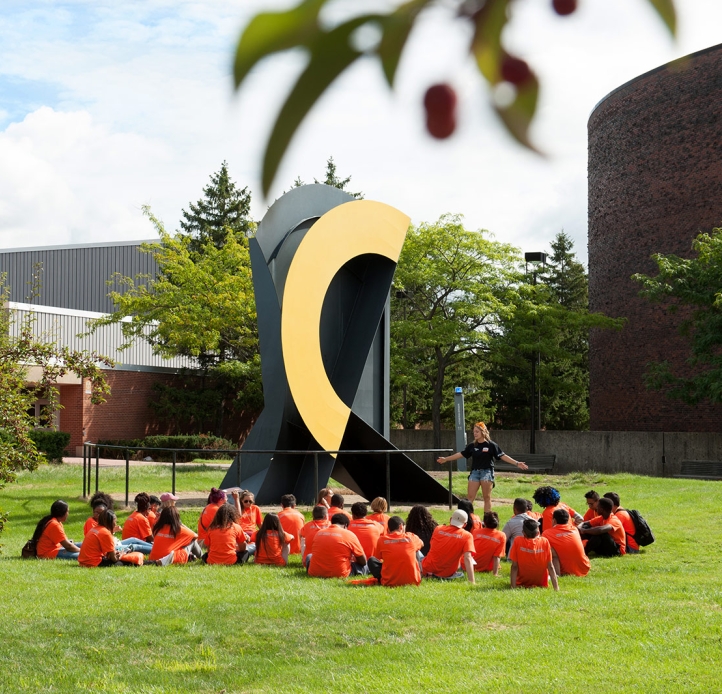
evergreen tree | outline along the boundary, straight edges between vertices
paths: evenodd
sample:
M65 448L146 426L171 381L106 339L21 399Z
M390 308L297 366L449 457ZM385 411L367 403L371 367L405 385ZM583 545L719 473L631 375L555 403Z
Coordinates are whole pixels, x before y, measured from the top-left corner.
M219 250L226 242L227 233L232 233L238 242L251 234L253 226L249 218L251 195L247 187L240 189L229 176L226 161L223 161L220 170L211 176L210 184L203 188L204 196L196 203L189 203L190 211L182 210L181 230L180 234L190 238L190 250L194 253L202 253L206 244L211 243Z

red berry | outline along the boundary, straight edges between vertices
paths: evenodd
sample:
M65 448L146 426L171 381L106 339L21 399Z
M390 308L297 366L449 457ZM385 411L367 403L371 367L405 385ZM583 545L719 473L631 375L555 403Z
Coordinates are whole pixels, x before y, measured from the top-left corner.
M552 0L552 4L553 8L557 14L564 16L571 14L577 9L578 0Z
M521 85L528 81L532 76L532 72L528 64L523 60L507 55L502 59L501 70L501 75L503 80L517 86Z
M437 84L428 89L424 97L424 105L426 112L426 123L428 132L434 137L441 139L447 138L454 132L456 125L456 108L457 98L454 89L447 84Z

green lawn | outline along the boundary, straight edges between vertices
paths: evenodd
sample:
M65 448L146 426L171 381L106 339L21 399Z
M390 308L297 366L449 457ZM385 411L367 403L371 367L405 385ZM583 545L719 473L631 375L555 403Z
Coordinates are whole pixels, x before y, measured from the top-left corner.
M11 513L11 520L1 538L0 577L2 584L0 692L326 692L626 692L722 692L722 549L717 524L722 496L722 483L594 474L547 478L526 476L501 478L494 493L498 498L528 497L546 478L561 489L563 500L583 512L583 493L592 486L601 492L618 491L625 506L641 510L657 535L657 542L638 556L593 561L591 574L583 579L563 577L560 590L508 590L509 564L502 564L502 578L481 575L475 587L460 581L394 589L349 587L343 581L307 579L296 558L290 568L181 566L87 570L67 562L22 561L16 557L35 524L57 497L72 504L67 533L79 540L88 511L79 497L82 487L79 468L46 466L0 491L0 506ZM131 493L144 489L157 493L170 487L168 468L134 468ZM186 466L178 474L178 490L208 489L223 473ZM124 470L101 469L101 489L114 492L124 491ZM194 528L199 512L185 510L183 520ZM455 491L465 488L463 473L455 477ZM498 507L503 522L511 515L510 506ZM448 511L435 511L438 520L448 518Z

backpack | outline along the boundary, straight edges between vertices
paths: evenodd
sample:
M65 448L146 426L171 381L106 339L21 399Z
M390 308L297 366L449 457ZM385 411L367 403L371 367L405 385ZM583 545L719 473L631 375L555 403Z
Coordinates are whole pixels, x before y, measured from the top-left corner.
M634 540L641 547L650 545L655 541L655 537L648 524L641 514L636 510L626 509L634 524L635 528Z

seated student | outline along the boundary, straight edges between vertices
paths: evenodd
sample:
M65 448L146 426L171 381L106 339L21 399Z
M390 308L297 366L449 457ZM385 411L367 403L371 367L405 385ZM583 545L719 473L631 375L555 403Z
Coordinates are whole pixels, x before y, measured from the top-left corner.
M185 564L202 556L202 550L196 540L197 536L195 532L181 523L178 510L173 506L162 509L153 530L154 541L149 559L164 567L170 564Z
M600 497L598 493L593 490L591 490L584 494L588 509L585 513L583 517L583 521L589 521L598 515L599 515L596 509L597 507L597 503Z
M522 529L524 521L529 519L533 519L527 508L527 500L523 498L515 498L513 505L513 510L514 514L507 522L503 528L503 532L507 538L506 549L507 557L511 546L515 538L523 534Z
M64 530L63 523L68 519L69 507L67 503L61 500L57 500L51 505L50 514L43 517L38 523L34 532L32 539L36 544L36 554L39 559L77 559L83 543L75 543L68 539Z
M553 527L543 532L542 536L548 540L551 546L553 563L558 576L569 575L586 576L590 569L590 561L586 555L578 529L570 522L569 513L564 509L556 509L553 514Z
M312 545L316 534L321 530L330 526L331 524L327 516L327 507L320 505L316 505L312 511L312 520L304 525L301 531L301 549L303 566L306 566L306 560L307 556L312 550Z
M626 553L626 535L621 522L613 513L613 502L607 498L601 498L597 503L597 509L600 515L587 522L582 523L579 527L579 531L583 538L589 538L584 549L587 555L593 552L598 556L619 556Z
M467 513L468 519L465 529L469 532L473 532L473 529L482 527L482 521L474 512L474 507L472 502L467 499L459 499L456 507Z
M301 531L306 522L304 515L296 509L296 497L292 494L286 494L281 497L281 501L282 509L278 516L285 532L293 536L293 538L290 543L290 554L301 554Z
M250 490L245 490L240 493L240 518L239 523L252 542L255 542L256 534L263 521L263 517L260 508L254 503L255 499L254 495ZM254 553L249 549L252 555Z
M434 530L437 528L438 524L425 506L419 505L415 505L410 510L405 524L406 532L412 533L418 536L424 544L421 551L424 555L428 554L430 547L430 543Z
M483 527L480 525L471 532L474 542L474 553L473 558L476 563L474 568L475 572L492 572L495 577L499 576L500 559L505 556L506 534L498 529L499 523L498 513L494 512L485 512L483 520Z
M406 585L419 585L421 581L421 561L423 557L420 551L423 546L421 539L417 536L405 531L403 520L399 516L389 517L388 526L388 532L380 537L376 549L376 555L369 557L368 562L369 572L384 586L392 587Z
M462 510L457 509L450 518L449 525L440 525L434 530L431 540L429 553L425 556L422 562L423 575L438 578L453 578L462 577L462 573L457 571L462 561L465 569L468 581L473 584L475 580L473 566L473 560L474 544L472 536L464 527L468 521L468 515Z
M356 502L351 506L352 520L347 528L357 536L367 558L375 555L376 547L379 537L384 534L384 526L377 522L369 519L367 515L368 510L366 505L362 502Z
M256 536L256 549L254 557L254 563L259 564L282 566L287 565L291 541L295 538L291 534L284 531L281 521L278 515L274 513L267 513Z
M553 512L558 508L566 509L574 520L575 526L583 521L583 517L573 509L560 501L560 493L556 488L549 486L543 486L538 488L533 494L533 498L536 503L544 509L541 520L542 530L551 528L553 524Z
M312 551L306 556L306 567L309 576L325 578L345 578L351 575L365 575L367 559L357 537L347 529L349 524L348 517L342 513L336 513L331 518L331 526L317 532L313 540Z
M555 591L559 591L556 571L553 564L551 547L548 540L539 536L539 523L531 518L523 522L523 534L515 539L510 551L509 557L512 563L510 579L510 585L512 589L520 587L548 587L548 582L550 577Z
M226 504L227 496L225 491L213 487L207 499L207 504L203 510L199 519L197 531L199 545L204 546L208 530L219 508ZM236 493L233 498L237 498Z
M128 517L123 525L122 540L137 538L149 543L153 542L152 531L148 517L150 505L150 498L147 493L143 492L135 496L134 501L136 505L136 510Z
M149 505L148 516L147 516L152 530L159 515L159 510L161 506L161 502L160 498L154 495L149 495L150 503Z
M368 515L367 518L382 524L384 528L384 532L388 532L388 521L390 517L387 515L388 505L386 499L382 497L376 497L370 504L373 513Z
M639 553L639 546L634 537L636 530L634 522L628 512L620 506L620 496L616 493L612 492L604 493L604 497L610 499L613 504L613 514L620 520L625 531L626 541L626 554L635 554Z
M116 547L116 541L113 535L113 530L116 524L116 517L113 511L106 508L98 517L98 524L89 530L82 544L78 558L80 566L91 567L123 566L123 562L120 561L121 553Z
M248 536L243 530L239 523L240 515L235 507L224 503L218 508L206 534L205 544L209 552L202 558L208 564L220 564L229 565L246 563L250 555L247 549Z
M331 498L331 505L328 511L328 516L331 520L336 513L341 513L347 516L350 522L351 518L352 520L351 514L344 510L345 498L340 494L334 493Z

